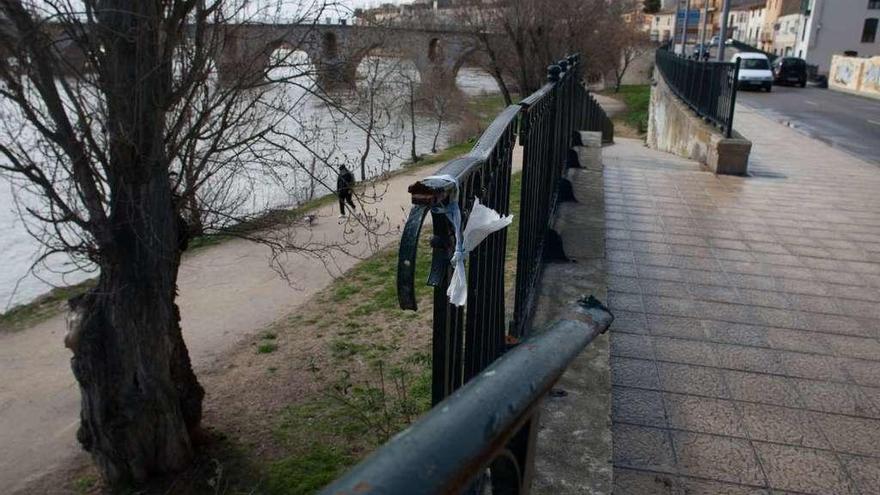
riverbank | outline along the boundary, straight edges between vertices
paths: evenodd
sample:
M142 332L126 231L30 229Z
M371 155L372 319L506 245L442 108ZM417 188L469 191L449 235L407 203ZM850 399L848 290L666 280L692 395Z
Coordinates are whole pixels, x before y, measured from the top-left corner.
M349 252L334 257L329 265L318 259L294 253L281 260L286 271L296 275L293 288L270 267L268 249L240 239L233 239L197 250L183 260L179 276L179 300L185 337L196 371L207 388L205 425L211 426L211 412L217 396L235 388L231 384L211 377L225 369L238 369L250 358L281 356L286 342L297 343L298 339L281 340L263 332L301 308L310 307L310 299L333 284L364 259L384 250L396 242L409 205L408 185L435 170L439 164L426 160L429 164L412 167L380 183L385 191L381 203L373 206L370 215L384 218L384 234L374 243L361 243ZM64 493L89 488L88 476L71 475L71 470L88 469L91 463L75 442L79 394L68 367L69 352L60 345L65 329L63 314L56 314L22 331L0 333L0 361L3 365L4 380L0 385L0 456L0 484L8 493L23 489L25 493ZM326 204L308 213L316 218L315 224L298 226L302 235L328 242L345 235L346 224L339 224L334 204ZM277 387L267 388L265 376L241 389L272 390L273 397L288 386L288 382L276 383ZM239 448L220 439L229 432L207 436L221 452ZM335 315L345 308L347 299L342 299L334 308L322 310L328 315ZM248 409L255 407L242 399L239 406ZM246 352L239 358L230 357L236 352ZM229 395L228 400L235 402L239 397ZM344 349L348 345L341 341L337 347ZM260 366L265 374L270 366Z
M404 161L399 169L384 174L366 183L368 185L380 183L409 172L414 167L426 167L451 160L470 151L476 139L491 122L504 106L503 98L496 94L469 97L462 120L468 122L470 129L459 129L459 135L463 131L468 137L435 153L420 156L418 162ZM55 288L28 303L17 305L0 314L0 332L23 330L66 311L66 301L74 296L82 293L95 285L94 278L73 285ZM184 256L190 256L202 249L258 231L291 223L311 212L336 201L335 194L326 194L303 203L293 208L272 210L250 222L231 227L228 232L220 232L196 237L191 240L189 248Z

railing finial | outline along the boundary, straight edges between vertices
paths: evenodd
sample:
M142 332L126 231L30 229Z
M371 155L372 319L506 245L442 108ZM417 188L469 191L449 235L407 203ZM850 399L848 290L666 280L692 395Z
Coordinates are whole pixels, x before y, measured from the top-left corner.
M563 70L559 65L549 65L547 71L548 69L548 74L547 78L549 82L553 82L554 83L560 81L560 75Z

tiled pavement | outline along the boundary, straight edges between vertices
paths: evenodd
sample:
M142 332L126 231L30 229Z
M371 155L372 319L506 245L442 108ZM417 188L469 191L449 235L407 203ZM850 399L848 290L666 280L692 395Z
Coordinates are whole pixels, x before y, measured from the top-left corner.
M736 115L737 129L753 141L752 178L717 177L684 160L649 150L632 140L621 140L604 151L609 304L617 318L612 328L613 433L615 494L757 494L761 493L880 494L880 173L880 169L837 151L745 109Z

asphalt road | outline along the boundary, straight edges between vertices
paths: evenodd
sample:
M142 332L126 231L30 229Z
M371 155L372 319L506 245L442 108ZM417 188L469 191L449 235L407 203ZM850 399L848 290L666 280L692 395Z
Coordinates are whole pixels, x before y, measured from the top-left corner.
M812 137L873 163L880 165L880 101L809 86L805 88L774 85L771 93L741 89L737 94L737 103L746 105L769 117Z

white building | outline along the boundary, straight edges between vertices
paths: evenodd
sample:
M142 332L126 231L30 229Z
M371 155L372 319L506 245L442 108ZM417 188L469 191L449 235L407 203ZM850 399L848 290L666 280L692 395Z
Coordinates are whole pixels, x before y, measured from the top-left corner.
M804 7L801 12L802 18L791 55L806 59L808 63L817 65L820 74L827 74L833 54L845 54L863 57L880 56L880 34L878 26L880 19L880 0L804 0Z
M766 0L753 0L743 2L731 7L728 25L729 33L729 37L750 45L757 47L760 42L760 36L764 25L766 8Z
M782 56L791 56L800 58L804 58L804 52L803 48L799 46L802 34L807 24L807 16L803 13L799 12L780 16L777 20L773 42L771 51L775 54Z
M672 10L663 10L653 15L649 33L651 41L663 43L666 42L672 38L674 33L676 12L673 8Z

